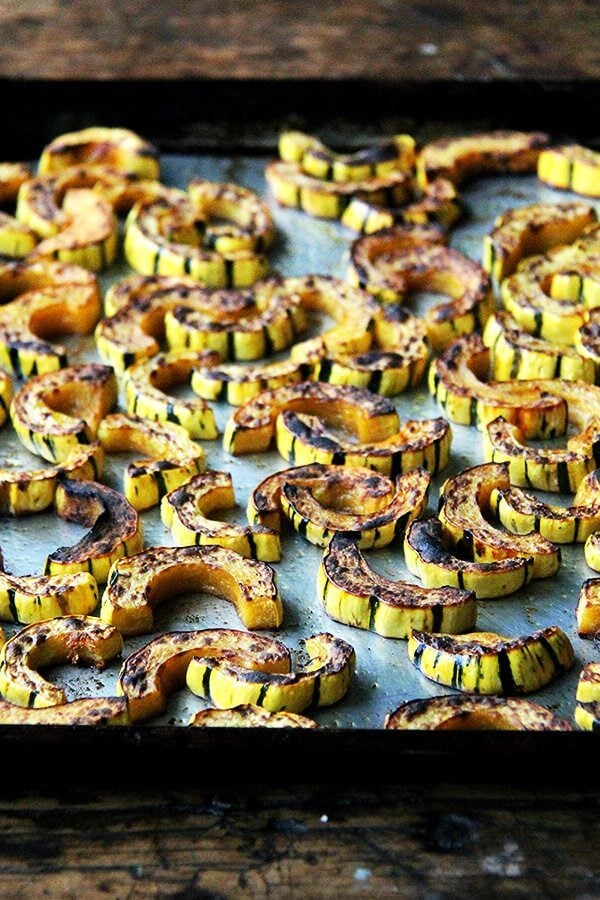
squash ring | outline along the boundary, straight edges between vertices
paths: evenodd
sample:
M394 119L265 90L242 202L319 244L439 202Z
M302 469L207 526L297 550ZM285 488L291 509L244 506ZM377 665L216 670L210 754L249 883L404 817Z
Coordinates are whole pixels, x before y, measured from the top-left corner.
M149 633L153 626L153 608L167 596L189 590L201 590L226 596L234 605L245 627L250 629L279 628L283 618L283 609L274 572L267 564L244 558L234 551L218 546L188 547L150 548L132 557L117 561L111 571L101 606L101 619L117 627L123 635Z

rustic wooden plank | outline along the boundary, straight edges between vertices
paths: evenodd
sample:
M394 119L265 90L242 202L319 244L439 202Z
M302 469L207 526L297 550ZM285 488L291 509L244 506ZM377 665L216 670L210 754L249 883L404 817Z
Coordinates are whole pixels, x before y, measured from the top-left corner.
M7 2L0 3L0 76L15 78L69 79L80 78L107 80L134 78L324 78L427 79L595 78L599 70L598 16L594 16L594 4L583 0L524 3L514 0L499 3L489 0L469 4L459 0L364 0L360 3L341 3L331 0L308 5L302 0L263 0L260 4L230 0L181 0L177 3L111 0L31 0L27 4Z
M36 794L26 790L13 797L0 796L0 890L3 896L134 896L337 897L370 893L377 896L465 895L481 889L493 896L529 893L543 896L598 895L600 883L596 850L600 831L597 793L548 786L543 792L520 787L417 782L409 786L304 785L195 788L108 791L100 795L88 787Z

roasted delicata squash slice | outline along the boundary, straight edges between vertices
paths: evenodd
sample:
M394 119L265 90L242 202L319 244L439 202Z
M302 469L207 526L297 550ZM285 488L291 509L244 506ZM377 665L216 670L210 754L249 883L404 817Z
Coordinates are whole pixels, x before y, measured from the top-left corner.
M38 670L49 666L67 662L75 664L86 663L100 669L122 652L123 642L121 635L115 628L102 622L98 618L87 616L62 616L28 625L7 641L0 656L0 693L6 700L19 706L37 708L56 706L66 703L66 695L62 689L46 680Z
M600 465L600 419L593 417L587 427L579 434L568 440L566 449L538 447L525 445L523 435L516 426L499 417L488 424L483 432L483 450L486 461L497 463L508 463L511 485L564 493L574 493L583 479Z
M118 691L127 698L130 721L136 722L161 713L166 708L169 695L185 685L186 673L192 659L203 656L209 657L213 660L220 657L264 672L279 673L289 673L291 669L290 651L283 643L268 637L230 629L214 629L163 633L127 657L121 669ZM185 548L184 553L190 553L192 548Z
M0 264L0 303L6 303L29 291L58 287L62 285L72 285L85 286L97 289L97 278L93 273L80 266L44 259L11 261Z
M64 574L86 571L90 572L100 585L105 583L111 566L117 559L141 551L143 544L142 530L138 515L134 509L120 493L96 482L66 479L57 485L55 500L56 514L62 518L92 528L75 546L58 548L46 558L45 574Z
M600 579L588 579L583 583L578 600L576 611L576 617L578 634L582 637L595 637L600 631Z
M89 615L99 603L98 588L95 578L88 572L78 572L73 574L50 576L13 576L0 571L0 619L3 621L25 623L37 622L65 615Z
M395 170L412 171L415 160L415 141L410 135L402 134L393 136L350 154L340 154L333 151L320 142L316 137L299 131L284 131L279 138L279 154L282 161L298 164L305 173L319 179L343 183L384 175Z
M600 381L600 312L593 308L589 313L588 321L580 326L574 337L575 350L585 358L590 360L594 367L596 383Z
M588 537L584 546L584 555L587 565L595 571L600 571L600 532L595 532Z
M276 420L276 438L277 448L281 456L294 465L306 465L313 462L326 464L367 467L393 477L420 467L427 469L432 475L443 469L448 463L452 438L450 426L445 419L409 420L403 424L395 435L375 443L355 443L335 436L327 430L320 419L286 410Z
M68 190L65 194L61 208L62 218L60 231L38 243L32 253L33 258L49 258L80 265L94 271L104 270L113 263L117 255L118 243L117 223L111 204L92 189L79 188ZM27 191L32 182L28 182L22 190ZM17 208L18 214L22 214L22 203Z
M341 217L342 224L356 232L370 234L399 224L410 225L437 225L446 230L451 228L462 215L462 203L454 184L447 179L438 178L420 192L413 184L414 195L412 201L401 207L385 207L373 204L359 197L353 197Z
M429 372L429 389L451 421L461 424L481 427L500 416L518 427L524 438L542 438L555 437L564 433L567 423L567 406L562 399L537 386L542 382L484 382L489 366L490 351L483 343L479 335L473 334L460 338L450 345L443 355L432 361Z
M413 630L408 643L409 656L414 665L429 679L464 692L509 695L528 693L538 690L572 668L575 659L573 648L565 632L555 625L521 637L511 638L488 632L474 632L464 635L434 634Z
M270 265L264 251L273 242L274 226L270 208L251 191L231 184L219 184L197 181L191 184L188 193L171 188L157 199L139 202L131 210L127 218L124 248L127 260L133 269L143 274L189 275L208 286L220 288L249 286L265 276Z
M247 292L247 312L235 318L227 318L222 314L216 317L209 312L183 305L167 310L164 319L166 337L169 347L175 350L212 350L218 352L223 359L250 361L289 347L306 325L306 316L300 304L300 296L289 289L284 279L272 278L260 282L254 289ZM224 290L224 300L228 298L229 292ZM233 304L237 299L234 292Z
M57 370L67 365L67 354L64 347L50 343L46 339L61 334L90 334L101 315L101 299L97 285L77 285L73 284L45 288L28 292L0 307L0 365L22 378Z
M329 423L350 428L360 441L380 441L398 432L399 423L398 415L392 402L363 389L312 381L308 381L264 392L237 409L227 422L223 440L224 448L234 455L266 451L275 437L276 417L287 409L297 412L318 416Z
M492 232L484 237L483 252L483 267L492 277L498 283L515 271L520 260L526 256L545 252L554 246L571 243L581 236L585 229L598 219L593 206L577 201L560 204L546 204L542 203L509 209L496 218Z
M317 576L317 593L328 615L335 620L351 626L371 630L385 637L406 639L414 628L452 633L459 633L471 630L475 624L477 612L475 595L470 591L448 587L428 589L404 582L392 581L374 572L360 552L355 541L347 535L338 533L334 536L325 552Z
M13 397L13 391L12 382L9 376L0 370L0 427L7 421L11 402Z
M589 319L593 309L600 305L600 226L596 225L585 229L583 236L573 244L555 247L546 254L529 257L521 263L517 272L504 280L501 285L501 296L506 309L523 328L535 336L550 340L562 346L578 344L577 333Z
M107 414L117 401L117 384L113 368L91 363L82 363L34 377L19 389L11 403L10 412L12 422L18 437L27 449L51 462L65 462L73 452L90 443L96 436L101 419Z
M454 587L474 592L478 600L511 595L530 582L532 575L533 559L529 557L515 557L485 562L477 562L461 559L445 546L441 522L434 517L423 520L413 521L407 530L404 542L404 552L406 564L410 572L419 578L427 588L437 588Z
M435 350L444 350L459 334L469 334L483 326L494 304L489 278L480 266L456 250L442 246L425 244L409 251L394 250L389 230L358 238L351 247L352 272L359 285L372 293L380 300L401 301L409 291L422 290L446 294L451 297L451 302L438 305L427 311L424 318L429 342Z
M581 195L595 197L600 197L600 153L594 151L581 145L571 144L546 149L539 155L537 171L538 177L542 182L561 189L569 190Z
M535 171L540 153L549 143L548 135L541 132L523 132L502 130L457 137L443 138L426 144L417 157L417 176L420 184L424 186L441 177L449 179L455 184L482 174L511 172L522 173Z
M211 515L219 510L230 509L236 506L231 474L225 472L211 471L196 476L188 482L165 496L161 504L161 515L163 523L171 530L173 538L179 546L217 545L230 549L243 556L268 562L280 560L280 542L278 534L261 526L239 526L216 520Z
M126 699L121 697L93 697L80 699L54 706L32 709L6 702L0 700L0 725L39 725L90 726L125 725L129 723Z
M105 309L107 317L100 322L96 330L96 342L100 356L120 373L136 362L157 355L165 338L165 316L168 310L178 307L191 307L203 311L212 320L233 321L253 309L253 297L249 292L209 291L189 277L145 276L134 275L121 280L109 289L105 298Z
M350 263L348 275L352 282L375 296L379 301L394 302L402 300L408 289L406 279L392 267L397 258L401 259L432 245L442 245L447 243L448 237L444 230L434 225L428 226L396 225L355 239L350 248Z
M191 440L186 429L179 425L165 422L152 422L137 416L116 413L104 418L98 430L98 437L107 453L134 451L151 454L151 457L129 463L124 473L124 495L135 510L143 510L156 505L164 495L205 470L205 456L201 446Z
M595 368L593 360L577 352L572 348L535 337L520 327L506 311L496 311L488 318L483 334L483 343L491 349L491 369L494 380L500 381L521 380L545 378L559 378L567 380L579 380L594 384L595 376Z
M386 546L397 537L402 536L409 522L419 516L426 504L431 475L423 469L416 469L399 476L393 481L368 469L357 467L332 467L339 470L307 487L297 481L284 482L281 488L281 509L297 532L317 546L326 547L335 533L344 532L356 538L359 548ZM391 489L391 498L385 494ZM375 511L366 510L375 505Z
M328 478L339 475L339 467L317 464L294 467L274 473L259 483L252 493L248 501L247 512L248 521L253 525L261 525L279 533L282 527L281 510L281 492L283 484L287 482L299 483L304 486L316 483L326 483ZM381 482L380 486L381 490L376 500L370 502L369 497L365 498L370 510L374 511L381 498L391 499L391 486L386 482Z
M116 627L124 635L148 633L153 628L153 608L166 597L184 592L201 591L224 596L233 603L245 627L252 629L280 627L283 617L283 610L274 572L266 563L248 559L231 550L216 546L197 547L168 547L150 548L129 558L117 562L113 567L102 600L100 618Z
M327 219L340 219L353 197L357 196L372 204L386 206L397 206L406 203L412 197L412 177L408 171L395 170L383 175L342 182L328 181L308 175L302 170L299 164L282 161L273 161L266 166L265 178L277 203L285 207L299 209L312 216Z
M88 164L109 166L122 173L130 174L149 179L157 179L161 176L158 151L152 144L129 129L94 126L82 130L63 134L53 139L43 150L38 165L39 174L60 172L70 167Z
M65 478L98 481L102 474L104 458L104 452L99 441L75 449L63 462L49 468L21 470L10 468L0 468L0 515L9 515L16 516L39 512L53 505L58 484Z
M576 697L575 720L580 729L591 731L600 730L600 663L589 663L584 666L579 679Z
M34 231L15 217L0 210L0 256L21 259L32 253L38 243L38 238Z
M518 534L525 534L534 530L555 543L566 543L583 542L594 532L600 530L600 470L595 470L586 477L579 487L571 505L567 507L558 507L549 505L516 487L494 490L490 499L490 504L496 516L508 531Z
M336 703L344 697L348 690L355 670L355 651L348 643L328 633L321 633L304 640L304 648L310 659L306 666L294 672L277 673L261 670L256 666L250 667L227 658L193 657L186 672L186 685L195 694L208 700L220 708L231 708L240 704L251 703L272 712L284 711L299 713L309 707L325 707Z
M547 708L522 698L508 697L446 695L408 701L402 704L386 717L384 728L395 730L443 730L494 731L573 731L571 723L558 717Z
M484 562L515 557L532 558L531 573L533 578L542 578L555 574L560 564L561 557L559 548L536 532L525 534L506 534L484 517L493 513L492 498L494 490L508 490L510 485L508 464L488 464L469 468L445 482L441 489L439 516L444 536L452 547L462 556L477 562Z
M31 167L27 164L22 162L0 162L0 204L4 205L12 203L16 200L21 185L32 177Z
M205 400L223 401L233 406L240 406L267 390L271 390L305 381L311 373L312 367L310 363L298 362L291 359L276 362L259 364L234 363L219 365L199 365L195 367L191 377L191 386L195 393Z
M218 435L213 410L202 400L190 400L178 397L168 393L170 387L189 383L193 372L200 364L217 365L220 361L220 355L210 352L190 353L178 352L170 354L159 354L147 360L142 360L127 369L123 380L128 413L159 422L170 422L184 427L192 439L215 439Z
M270 712L254 704L241 704L235 707L226 709L204 709L194 714L188 724L195 727L240 728L294 728L315 729L319 727L314 720L298 714L285 711Z

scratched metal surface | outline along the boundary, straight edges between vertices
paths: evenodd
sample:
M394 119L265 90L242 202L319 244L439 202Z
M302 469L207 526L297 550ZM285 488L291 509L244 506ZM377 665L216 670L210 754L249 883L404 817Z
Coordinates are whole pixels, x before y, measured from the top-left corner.
M321 608L315 592L315 579L322 551L289 530L282 540L283 558L275 567L286 614L282 629L275 635L296 650L302 639L326 629L350 642L357 651L357 673L347 697L335 707L314 711L315 720L327 727L381 728L386 714L404 700L450 692L422 677L409 662L404 641L388 639L331 621ZM575 670L531 697L571 719L578 676L583 663L599 656L595 645L577 638L573 612L582 581L594 574L585 565L581 544L563 548L563 564L556 578L538 581L505 600L479 601L477 628L515 636L553 624L561 625L573 641L577 659ZM273 268L288 276L315 272L343 276L351 233L336 223L315 220L299 212L274 209L279 234L272 258ZM470 214L452 235L451 244L475 259L480 259L481 239L500 210L537 201L562 201L571 196L542 186L534 176L481 179L464 191ZM82 528L62 521L49 513L15 520L3 519L0 523L0 540L7 570L19 575L41 573L46 554L58 546L71 544L84 533ZM164 181L183 188L192 177L234 181L267 195L263 175L265 158L231 158L171 156L164 158ZM156 631L215 627L242 627L232 606L225 601L206 595L190 595L163 602L155 612ZM239 507L228 519L244 523L244 510L251 489L268 474L287 465L275 452L232 459L217 441L203 443L209 468L229 470L233 477ZM101 672L69 666L53 668L47 676L65 687L68 697L114 694L120 660ZM453 449L449 467L433 482L428 513L435 513L439 485L444 478L482 460L480 434L474 429L453 425ZM369 563L380 573L393 579L417 582L405 566L400 544L368 553ZM440 411L423 387L395 398L401 418L437 416ZM159 723L185 724L192 713L206 704L183 689L173 697ZM0 464L30 466L38 462L22 449L8 426L0 431ZM142 514L146 545L172 545L171 537L155 509ZM105 482L118 489L126 457L107 458ZM66 342L72 349L71 361L94 358L93 342ZM232 409L222 404L214 404L217 420L221 430ZM125 654L135 650L150 638L146 636L126 639ZM124 263L102 278L106 284L129 272ZM5 625L6 634L13 634L18 626ZM427 297L417 298L417 307L427 302Z

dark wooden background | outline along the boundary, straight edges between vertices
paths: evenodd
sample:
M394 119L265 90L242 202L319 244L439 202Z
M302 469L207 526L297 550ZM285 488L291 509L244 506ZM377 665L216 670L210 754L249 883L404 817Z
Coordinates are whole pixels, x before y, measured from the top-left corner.
M551 119L554 130L574 131L596 144L600 33L597 0L567 2L449 2L366 0L360 2L276 2L97 0L3 0L0 4L0 88L2 92L5 158L34 152L55 132L96 122L127 124L158 140L163 149L271 146L282 122L317 127L322 135L352 145L351 116L360 114L362 132L384 132L399 123L425 136L432 123L542 127ZM183 773L156 763L148 781L123 771L118 757L104 760L102 782L93 768L86 777L57 779L51 761L43 758L16 775L8 758L0 784L0 893L4 896L97 897L190 896L341 897L358 894L446 897L483 891L492 896L599 896L597 775L590 765L539 773L534 785L519 780L519 758L474 782L463 769L457 781L452 762L433 765L429 778L405 763L377 772L377 782L365 783L369 772L359 769L340 783L299 780L297 766L269 778L269 759L245 761L243 755L226 780L215 781L200 757ZM263 784L247 781L260 772Z

